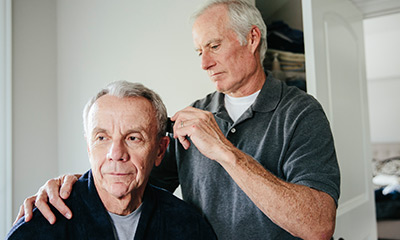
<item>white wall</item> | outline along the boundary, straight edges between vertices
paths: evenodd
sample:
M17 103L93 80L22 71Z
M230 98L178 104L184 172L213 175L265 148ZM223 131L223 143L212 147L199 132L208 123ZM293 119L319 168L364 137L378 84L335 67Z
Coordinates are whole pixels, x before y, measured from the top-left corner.
M12 138L12 133L11 128L12 124L11 111L12 113L11 97L12 99L11 92L11 0L0 0L0 217L0 236L1 238L6 235L11 224L12 214L11 207L10 209L12 198L11 194L12 192L12 178L11 174L12 154L11 144Z
M13 217L15 217L19 206L26 197L35 193L46 180L67 172L82 173L89 168L82 128L81 112L87 100L109 82L123 79L142 83L158 92L166 104L170 116L196 99L203 97L214 89L205 72L200 69L200 60L195 53L191 35L190 15L203 0L176 0L172 1L156 0L139 1L125 0L37 0L33 1L21 0L13 0L13 7L13 122L13 175Z
M117 1L97 0L95 4L89 0L58 0L58 118L58 146L59 172L82 172L89 168L86 153L86 147L82 132L81 117L81 112L86 101L102 87L111 81L123 79L136 82L140 82L153 89L160 94L166 105L170 115L214 89L205 73L200 68L200 61L194 50L191 35L190 15L201 1L176 0L172 1L155 0L141 1L121 0Z
M400 13L374 18L364 20L365 44L367 77L368 82L369 107L371 131L371 138L372 142L400 142L400 48L399 44L400 34Z
M13 218L15 217L19 206L27 196L34 194L47 179L58 175L57 148L57 105L56 96L57 92L56 67L56 2L52 0L38 0L32 1L14 0L12 5L13 25L12 77L13 127L12 131L13 159Z

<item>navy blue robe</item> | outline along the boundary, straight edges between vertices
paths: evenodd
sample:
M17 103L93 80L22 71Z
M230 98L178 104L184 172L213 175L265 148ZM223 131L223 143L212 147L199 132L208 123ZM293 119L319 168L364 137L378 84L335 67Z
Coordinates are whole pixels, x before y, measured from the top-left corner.
M54 225L49 224L48 222L39 211L35 208L33 219L25 224L24 218L20 219L12 228L8 234L7 239L97 239L114 239L114 235L112 223L108 214L98 195L95 187L91 170L88 170L79 180L74 186L70 197L65 201L67 205L73 213L72 219L68 220L52 207L53 213L55 213L57 220ZM199 213L190 205L177 198L167 191L148 185L145 191L142 211L134 239L216 239L215 235L211 227Z

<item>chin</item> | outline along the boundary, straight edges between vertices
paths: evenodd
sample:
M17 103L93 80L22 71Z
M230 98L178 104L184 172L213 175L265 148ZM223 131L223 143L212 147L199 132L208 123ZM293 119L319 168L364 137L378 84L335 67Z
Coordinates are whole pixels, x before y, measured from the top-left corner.
M230 81L227 80L229 79L224 79L226 80L222 80L214 81L215 89L219 92L225 93L230 91L229 90L234 86Z
M218 92L226 93L224 92L226 92L226 88L219 82L215 82L215 87Z
M128 186L126 186L123 184L116 183L118 184L113 184L110 188L108 192L113 196L117 198L122 198L129 194L131 191Z

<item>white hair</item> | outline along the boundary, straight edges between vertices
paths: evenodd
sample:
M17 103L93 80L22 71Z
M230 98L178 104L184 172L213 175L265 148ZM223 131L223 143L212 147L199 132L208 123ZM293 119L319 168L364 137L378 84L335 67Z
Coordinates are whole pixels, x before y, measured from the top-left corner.
M253 5L245 1L241 0L209 0L204 3L192 16L193 21L201 15L208 9L213 6L222 4L226 6L228 10L228 14L230 22L230 26L237 35L239 41L242 46L248 43L246 38L251 29L255 25L260 29L261 35L261 39L259 49L261 66L263 63L267 49L267 42L266 38L267 32L267 28L265 23L259 10Z
M158 129L158 138L166 135L167 116L167 112L166 108L161 99L159 95L152 90L139 83L134 83L126 81L116 81L107 85L104 89L100 90L97 94L88 101L84 108L83 115L83 120L85 135L88 131L87 127L88 121L88 115L92 106L96 100L105 95L109 95L114 96L121 98L134 97L141 97L145 98L150 101L154 108L156 112L157 125Z

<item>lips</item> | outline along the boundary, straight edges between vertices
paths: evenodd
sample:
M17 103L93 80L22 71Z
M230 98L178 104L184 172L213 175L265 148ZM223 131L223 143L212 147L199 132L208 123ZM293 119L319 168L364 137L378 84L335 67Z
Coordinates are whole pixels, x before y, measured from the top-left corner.
M215 81L219 80L224 76L221 76L225 73L223 72L209 72L209 76L211 80Z
M107 175L109 175L119 177L130 175L133 173L125 173L113 172L111 173L107 173Z
M216 73L209 73L210 77L215 77L221 74L222 74L222 72L218 72Z

